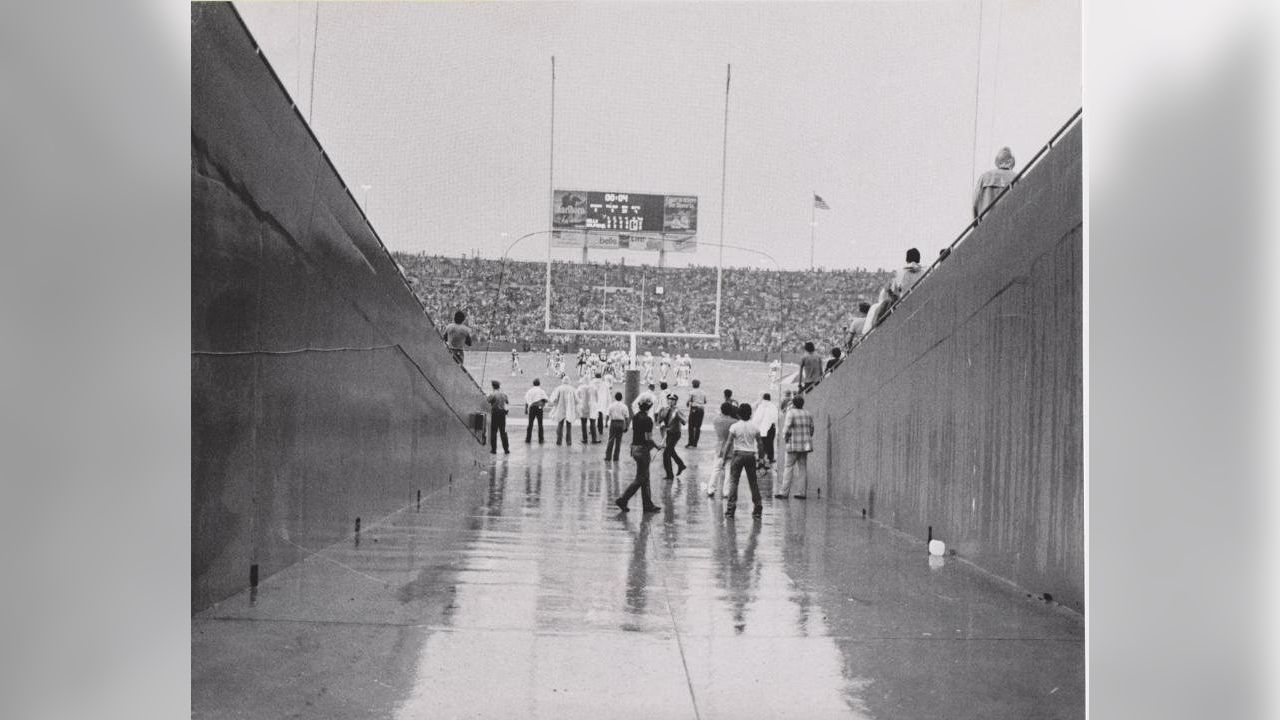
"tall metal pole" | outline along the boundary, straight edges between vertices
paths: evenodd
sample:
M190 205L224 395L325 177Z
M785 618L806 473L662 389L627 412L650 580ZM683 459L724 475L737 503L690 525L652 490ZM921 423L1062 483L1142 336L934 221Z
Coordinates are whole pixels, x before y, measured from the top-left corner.
M555 100L555 58L551 55L551 104L550 125L549 194L547 200L549 211L549 218L547 248L547 262L545 278L545 284L544 332L550 331L551 284L552 242L554 238L554 148Z
M716 305L715 328L714 334L718 337L720 335L721 317L723 254L724 241L725 189L727 170L727 135L729 108L729 96L731 76L731 64L727 64L726 69L726 80L723 135L722 148L722 187L720 209L720 245L716 281Z

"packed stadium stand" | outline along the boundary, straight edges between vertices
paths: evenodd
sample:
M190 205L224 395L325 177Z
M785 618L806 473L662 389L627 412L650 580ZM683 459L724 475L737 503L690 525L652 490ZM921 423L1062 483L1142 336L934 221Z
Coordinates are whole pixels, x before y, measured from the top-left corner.
M838 342L849 315L860 300L871 300L892 275L889 271L844 270L782 271L742 268L724 268L720 340L678 340L678 346L701 350L762 351L790 350L810 339L824 346ZM662 268L611 263L552 263L552 325L556 328L712 334L715 330L716 268L703 266ZM544 334L546 263L506 261L480 258L395 254L418 298L437 323L446 322L461 308L483 341L539 346L549 342ZM627 339L620 337L591 342L623 348ZM567 341L566 335L551 341Z

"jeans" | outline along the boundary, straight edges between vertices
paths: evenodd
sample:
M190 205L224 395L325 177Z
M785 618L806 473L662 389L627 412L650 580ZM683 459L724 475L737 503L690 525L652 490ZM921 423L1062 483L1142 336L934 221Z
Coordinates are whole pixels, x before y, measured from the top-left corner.
M756 476L756 457L755 453L743 451L735 451L731 461L731 471L730 488L726 510L726 514L732 514L736 508L738 493L739 481L741 474L745 470L754 507L753 514L761 512L763 507Z
M638 490L641 495L643 509L653 507L649 484L649 473L650 457L649 450L643 446L632 445L632 456L636 463L636 478L624 491L620 498L621 504L625 505Z
M608 444L606 445L605 458L606 461L611 460L615 462L619 461L620 449L625 431L626 425L625 421L617 420L611 420L609 428Z
M579 418L582 432L582 441L585 445L588 441L588 427L590 426L591 443L598 443L595 425L590 419L586 417Z
M663 466L666 478L673 478L672 465L673 461L679 467L681 472L685 469L686 465L676 452L677 446L680 438L679 434L668 434L665 438L665 448L663 454Z
M699 439L705 411L703 407L699 406L691 406L689 414L689 436L688 445L691 447L696 447Z
M541 445L544 441L543 410L541 407L532 407L529 409L528 422L526 433L526 443L531 443L534 423L536 421L538 429L538 441Z
M562 419L557 422L557 446L561 445L562 441L568 445L572 445L573 427L572 420L566 419Z

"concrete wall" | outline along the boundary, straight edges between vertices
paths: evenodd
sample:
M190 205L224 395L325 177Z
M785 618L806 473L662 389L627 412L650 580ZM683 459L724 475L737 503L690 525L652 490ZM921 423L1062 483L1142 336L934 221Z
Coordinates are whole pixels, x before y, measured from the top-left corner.
M906 298L896 310L810 397L818 437L810 465L825 474L829 497L923 540L929 530L972 562L1035 593L1047 593L1069 606L1083 611L1084 592L1082 422L1082 238L1081 125L1077 124L990 212L974 232Z
M483 396L473 379L454 363L390 258L229 4L198 3L192 6L192 607L194 612L247 587L254 564L263 578L352 533L357 516L367 524L438 489L464 475L472 476L487 453L467 426L471 413L484 411Z

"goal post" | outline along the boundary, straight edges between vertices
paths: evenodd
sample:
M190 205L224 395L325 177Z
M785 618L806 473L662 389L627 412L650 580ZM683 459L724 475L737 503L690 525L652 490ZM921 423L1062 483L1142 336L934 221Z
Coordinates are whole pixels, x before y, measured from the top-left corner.
M712 267L690 263L680 267L668 267L668 257L691 257L698 252L696 196L562 190L552 191L552 229L548 232L544 306L544 332L547 337L628 337L630 364L634 367L640 338L720 342L721 260Z

